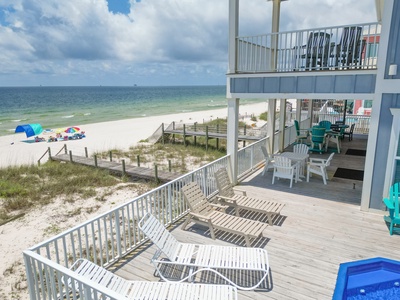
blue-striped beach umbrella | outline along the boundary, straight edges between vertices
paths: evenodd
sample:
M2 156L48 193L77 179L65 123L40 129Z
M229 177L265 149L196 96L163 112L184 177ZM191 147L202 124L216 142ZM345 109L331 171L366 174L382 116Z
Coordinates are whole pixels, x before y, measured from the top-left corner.
M26 124L22 125L18 125L15 130L15 133L25 132L27 137L38 135L43 132L42 126L39 124Z

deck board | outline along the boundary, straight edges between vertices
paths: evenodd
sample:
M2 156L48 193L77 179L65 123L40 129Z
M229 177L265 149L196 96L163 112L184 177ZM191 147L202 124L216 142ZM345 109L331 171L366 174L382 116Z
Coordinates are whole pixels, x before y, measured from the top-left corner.
M367 140L358 140L356 136L352 142L343 142L341 154L334 156L329 172L330 178L327 185L322 184L322 179L316 176L308 183L304 181L293 185L293 189L289 189L289 182L282 179L271 185L272 171L262 176L262 168L247 178L240 184L240 188L246 190L249 196L277 201L287 204L282 211L282 217L274 219L275 225L267 227L264 231L265 240L263 241L268 252L273 286L271 290L239 291L239 299L267 299L286 300L331 299L334 290L338 268L340 263L380 256L400 261L400 252L392 250L398 248L400 236L396 235L390 236L382 216L385 212L364 212L360 210L360 203L362 182L332 177L336 167L342 167L363 169L365 158L345 155L345 148L365 149ZM156 281L160 279L154 276L154 270L150 260L155 251L154 245L147 243L140 251L125 258L120 267L114 271L125 278L135 280L148 280ZM210 239L206 227L191 223L186 231L182 231L179 224L170 230L180 242L209 243L220 245L233 245L224 241ZM328 155L313 154L312 156L323 157Z

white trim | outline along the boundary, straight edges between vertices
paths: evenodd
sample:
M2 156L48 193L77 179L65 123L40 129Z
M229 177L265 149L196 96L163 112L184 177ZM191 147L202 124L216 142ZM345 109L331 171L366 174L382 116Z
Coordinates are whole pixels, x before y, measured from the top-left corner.
M285 73L281 72L257 73L247 73L227 74L227 78L255 78L259 77L263 78L276 77L302 77L319 76L348 75L373 75L377 74L377 69L372 69L364 70L350 70L324 71L290 72Z
M356 99L373 100L376 94L370 93L336 93L338 94L332 93L230 93L232 98L246 98L250 99L255 98L280 99L278 98L293 99L335 99L339 100L348 99Z
M384 186L383 193L384 195L388 194L391 185L392 185L394 177L396 161L396 157L400 131L400 109L392 108L390 110L393 116L393 120L390 135L390 141L388 151L388 156L386 170L385 179L392 179L390 180L384 180Z

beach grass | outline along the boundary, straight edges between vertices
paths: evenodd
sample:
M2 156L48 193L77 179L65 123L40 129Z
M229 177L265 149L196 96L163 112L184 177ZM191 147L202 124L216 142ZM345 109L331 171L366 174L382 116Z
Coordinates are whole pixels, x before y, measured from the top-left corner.
M157 186L153 181L139 184L128 183L121 187L116 185L122 182L128 182L127 178L114 176L105 170L75 164L50 161L39 167L34 165L13 167L0 169L0 225L15 219L17 216L21 216L31 208L51 203L57 197L62 197L65 202L72 203L78 199L87 199L93 196L97 201L102 202L117 190L123 188L135 188L139 195ZM177 173L185 173L224 156L227 151L223 148L217 149L213 146L206 149L199 139L196 146L192 145L190 141L185 145L178 142L174 144L140 144L125 151L116 149L111 150L112 160L128 159L131 164L140 164L146 167L152 167L156 165L161 170L169 171ZM110 159L110 151L98 153L99 159ZM70 212L75 215L78 212Z
M15 216L16 213L20 213L27 210L32 207L49 204L56 197L63 196L65 201L72 202L78 198L88 198L96 195L96 188L101 187L109 187L118 183L121 180L112 176L106 171L73 164L60 163L51 161L39 167L33 165L29 166L11 167L0 169L0 224Z

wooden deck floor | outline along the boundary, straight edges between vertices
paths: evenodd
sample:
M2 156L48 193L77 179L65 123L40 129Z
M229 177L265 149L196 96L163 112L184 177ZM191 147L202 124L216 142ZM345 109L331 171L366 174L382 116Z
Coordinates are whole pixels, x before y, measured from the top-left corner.
M400 251L396 251L400 241L400 236L396 235L390 236L382 217L383 213L362 212L359 205L360 201L362 182L351 180L334 178L325 186L320 178L315 177L308 183L304 181L296 184L290 190L288 180L281 180L271 185L272 176L270 172L262 177L260 169L241 183L241 189L247 190L249 196L272 199L286 204L281 217L274 220L275 225L267 228L264 232L265 238L257 241L256 246L265 247L269 253L271 290L239 291L239 299L321 299L331 299L334 290L338 268L340 263L379 256L400 260ZM159 281L154 275L154 269L149 261L155 251L155 246L149 243L111 269L126 279ZM174 235L180 241L204 244L211 243L222 245L232 245L232 241L212 240L206 228L192 224L187 231L182 231L179 227L171 228ZM363 158L344 154L347 148L365 149L366 141L355 138L352 142L343 142L343 154L335 155L332 166L329 170L330 178L337 167L355 168L363 170ZM244 242L239 239L234 242L243 246ZM316 154L319 157L327 156Z

